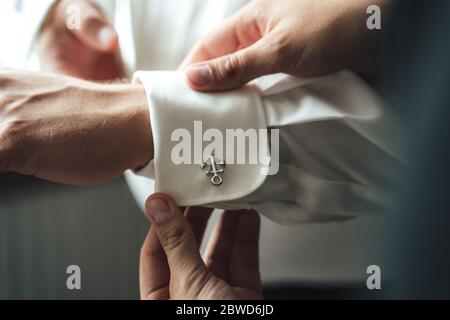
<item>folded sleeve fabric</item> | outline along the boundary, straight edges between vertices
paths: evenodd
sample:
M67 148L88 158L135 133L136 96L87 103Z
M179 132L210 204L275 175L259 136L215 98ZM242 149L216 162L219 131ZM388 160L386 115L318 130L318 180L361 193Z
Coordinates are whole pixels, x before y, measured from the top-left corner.
M404 164L403 151L404 131L402 122L393 110L383 102L375 92L353 73L345 71L330 76L305 80L281 74L261 78L240 90L222 93L201 93L192 91L186 84L184 72L154 72L140 71L135 74L135 79L144 85L148 98L155 153L154 160L146 167L134 174L155 183L155 191L170 194L182 206L202 205L228 209L253 208L278 223L291 224L348 220L360 214L380 213L388 210L396 196L396 173ZM223 174L223 183L218 186L212 184L200 165L209 154L203 148L211 137L201 135L212 130L218 130L225 138L229 129L255 130L263 133L265 129L278 129L279 140L275 151L272 139L267 138L263 144L277 153L278 170L276 174L266 175L262 162L242 164L226 164ZM172 160L181 136L188 138L192 145L188 155L183 154L184 159L191 159L190 164ZM225 148L224 154L214 156L219 161L225 159L229 150Z

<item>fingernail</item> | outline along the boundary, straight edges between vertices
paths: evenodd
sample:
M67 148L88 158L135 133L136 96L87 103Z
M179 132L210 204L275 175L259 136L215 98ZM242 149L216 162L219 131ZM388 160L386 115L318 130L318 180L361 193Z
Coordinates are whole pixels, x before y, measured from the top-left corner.
M114 30L107 26L103 26L98 32L97 36L98 40L101 45L101 46L106 48L111 47L116 38L116 34Z
M199 66L196 66L188 68L187 73L187 75L190 81L194 84L198 86L203 86L209 84L212 80L212 76L211 71L208 65L203 65Z
M158 224L164 222L170 214L171 210L168 204L165 200L158 198L151 198L147 203L147 212Z

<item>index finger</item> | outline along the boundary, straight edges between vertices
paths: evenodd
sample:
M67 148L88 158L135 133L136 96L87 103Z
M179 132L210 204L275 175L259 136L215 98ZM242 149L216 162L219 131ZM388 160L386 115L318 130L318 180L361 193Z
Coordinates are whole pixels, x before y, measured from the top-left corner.
M151 218L153 226L166 255L171 275L171 281L181 282L186 275L190 275L195 271L199 271L204 272L206 269L199 253L194 231L188 221L172 198L162 193L156 193L149 197L146 203L146 210Z
M254 43L261 38L261 33L257 21L248 6L246 6L228 18L219 26L197 44L187 56L179 68L183 69L192 64L217 58L244 48Z
M187 207L185 211L185 216L192 228L194 232L198 247L200 249L203 239L203 238L208 221L212 213L213 209L204 207L193 206L195 207Z
M261 281L259 269L259 247L260 219L258 213L252 210L247 210L241 217L239 223L232 264L232 285L249 289L259 293L261 293Z
M140 258L139 278L141 299L155 298L162 299L169 299L169 292L163 292L164 288L169 285L170 277L170 272L167 258L158 238L155 228L152 226L147 236L141 249Z

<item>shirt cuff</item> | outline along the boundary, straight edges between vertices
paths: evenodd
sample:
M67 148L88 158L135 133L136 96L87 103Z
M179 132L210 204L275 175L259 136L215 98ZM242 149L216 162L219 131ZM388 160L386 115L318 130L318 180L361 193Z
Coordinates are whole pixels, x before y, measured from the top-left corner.
M249 129L257 131L267 129L264 111L259 91L255 88L248 86L237 91L216 93L202 93L191 90L186 84L184 72L148 72L140 71L134 74L134 82L141 82L146 90L150 112L150 120L154 145L154 158L150 164L134 174L155 180L155 191L168 194L181 206L203 205L234 200L245 196L253 192L263 184L266 178L266 169L262 160L252 164L237 164L238 161L229 161L220 175L224 181L219 185L214 185L206 174L208 167L202 168L202 162L207 160L211 153L206 151L221 135L223 148L215 148L214 159L218 162L231 158L229 153L234 153L234 160L239 147L235 139L227 139L227 133L245 132ZM268 156L268 143L259 143L259 152ZM245 151L248 155L250 143L246 140Z

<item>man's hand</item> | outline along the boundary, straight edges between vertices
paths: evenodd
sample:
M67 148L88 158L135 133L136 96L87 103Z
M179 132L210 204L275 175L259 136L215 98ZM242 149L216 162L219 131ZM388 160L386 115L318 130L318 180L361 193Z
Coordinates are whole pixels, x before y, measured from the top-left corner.
M153 146L145 91L142 87L129 84L100 84L58 75L2 70L0 74L0 171L12 171L62 183L86 185L105 182L118 177L127 169L137 169L151 160L153 156Z
M235 89L260 76L281 72L302 77L321 76L349 68L366 72L366 66L374 66L374 54L379 45L380 32L368 30L366 26L367 10L368 5L377 4L384 8L389 1L385 0L345 0L329 1L307 0L254 0L233 15L196 46L188 56L182 66L187 68L188 83L194 90L209 91Z
M125 73L123 63L118 48L118 36L111 24L101 14L98 9L86 0L59 0L51 9L41 31L38 42L38 50L42 71L59 73L90 80L110 80L124 77ZM78 6L80 14L80 28L69 29L67 25L68 16L67 9L71 6Z
M147 199L146 210L152 222L152 226L141 250L140 269L141 299L208 299L212 300L225 299L262 299L260 274L259 273L259 217L257 213L252 211L225 212L216 226L206 252L204 260L200 257L199 248L211 210L204 208L188 208L185 217L181 212L175 202L165 194L154 194Z

